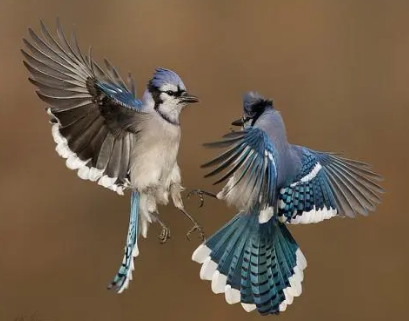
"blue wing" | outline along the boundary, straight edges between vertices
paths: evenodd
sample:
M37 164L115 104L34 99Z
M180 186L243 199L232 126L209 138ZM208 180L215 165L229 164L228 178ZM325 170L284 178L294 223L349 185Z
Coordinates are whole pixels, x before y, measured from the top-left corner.
M112 100L112 102L124 107L131 109L138 112L142 111L143 104L141 100L137 99L136 95L136 91L134 81L131 75L132 74L128 74L128 87L124 82L116 69L106 58L104 61L106 66L106 70L105 74L101 68L97 66L97 68L102 76L101 79L96 82L96 86L108 97Z
M328 219L336 215L354 217L359 213L365 215L376 208L376 204L381 200L379 194L383 192L382 188L375 182L381 179L379 175L371 171L367 164L341 157L335 154L315 151L299 146L293 146L300 152L302 165L298 174L288 186L281 188L279 193L278 214L280 221L294 224L301 223L313 223Z
M141 101L135 97L135 93L130 91L129 89L122 85L115 84L103 82L98 82L97 85L104 93L114 101L120 105L124 107L139 111L143 105Z
M224 140L217 142L205 144L208 147L228 147L228 150L209 162L201 166L204 167L216 166L214 170L207 174L205 177L213 176L226 170L225 174L213 184L217 184L230 179L222 191L221 198L229 197L232 194L246 202L248 207L252 207L252 203L261 205L261 207L266 207L273 206L276 200L276 187L277 169L275 160L276 158L274 146L264 131L258 128L252 127L239 132L230 133L224 136ZM248 193L244 196L242 193Z
M68 42L60 25L57 20L57 41L51 35L45 26L41 22L41 38L29 28L31 41L23 40L29 52L22 51L25 58L24 63L31 75L29 79L38 89L37 94L48 106L47 111L51 117L53 137L57 145L56 150L61 157L67 159L66 164L70 169L77 170L78 176L84 179L96 181L101 185L121 193L123 188L128 186L129 162L133 139L136 131L135 126L141 119L140 115L144 112L142 103L136 96L134 83L130 75L127 86L115 68L105 59L106 69L102 69L92 59L90 50L87 57L81 53L75 35L72 42Z

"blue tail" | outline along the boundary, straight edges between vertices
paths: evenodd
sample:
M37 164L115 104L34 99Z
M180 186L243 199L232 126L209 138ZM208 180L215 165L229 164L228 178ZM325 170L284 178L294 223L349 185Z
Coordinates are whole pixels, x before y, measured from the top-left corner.
M293 298L301 295L301 283L303 279L303 271L306 266L306 260L295 241L285 226L277 221L274 217L265 223L259 223L258 214L254 213L250 214L239 213L229 222L203 244L197 248L192 257L194 261L202 264L200 275L201 279L212 281L211 287L214 293L225 293L226 301L230 304L241 302L244 309L249 312L257 309L261 315L276 314L283 311L293 302Z
M129 226L125 249L124 250L125 252L122 263L117 274L114 279L108 287L108 289L115 289L119 294L128 287L130 279L132 281L132 272L134 269L134 263L133 258L137 257L139 253L137 242L139 222L139 193L135 192L132 192L131 197L131 209Z

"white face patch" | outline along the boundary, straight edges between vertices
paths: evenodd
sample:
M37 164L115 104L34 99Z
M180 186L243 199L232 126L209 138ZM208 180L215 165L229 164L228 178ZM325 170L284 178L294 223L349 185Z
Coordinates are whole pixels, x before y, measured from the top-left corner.
M162 92L160 95L160 97L163 102L163 103L170 104L176 104L180 101L179 100L178 98L168 94L166 92Z
M160 97L164 104L168 105L167 108L168 110L172 110L172 109L177 107L177 106L180 102L179 98L174 96L173 93L177 93L180 89L178 87L172 84L166 84L162 86L161 86L159 90L161 91L160 96Z
M180 113L182 110L186 105L185 103L181 103L181 101L176 97L166 94L168 93L162 92L160 95L162 102L158 107L158 111L162 114L162 117L166 117L168 121L170 121L173 123L179 123L179 117Z
M170 91L176 92L178 91L178 87L173 84L168 84L170 83L166 84L165 84L160 87L159 90L163 92Z
M179 115L182 110L187 104L187 102L180 98L181 91L185 91L184 86L179 87L176 85L170 83L166 83L159 88L160 94L159 96L162 102L158 107L158 110L162 116L168 121L172 123L179 124Z
M245 120L243 124L243 128L246 128L244 129L251 127L251 125L252 119L249 118Z

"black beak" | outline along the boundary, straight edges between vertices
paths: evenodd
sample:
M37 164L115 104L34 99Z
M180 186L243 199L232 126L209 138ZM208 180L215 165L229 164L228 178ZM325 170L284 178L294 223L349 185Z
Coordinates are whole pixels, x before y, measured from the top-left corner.
M231 123L231 125L236 126L243 126L244 124L244 122L242 118L237 120L236 120Z
M180 96L180 100L185 103L195 103L199 102L199 98L197 96L189 94L186 92L185 92Z

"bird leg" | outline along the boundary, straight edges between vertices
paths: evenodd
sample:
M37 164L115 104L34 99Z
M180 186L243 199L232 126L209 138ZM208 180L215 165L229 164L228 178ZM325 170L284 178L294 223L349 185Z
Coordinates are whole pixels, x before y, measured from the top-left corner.
M193 227L187 232L186 236L189 241L190 239L190 234L196 231L200 232L199 233L199 235L203 242L205 240L205 236L204 231L201 225L199 225L197 221L194 219L192 215L187 212L184 208L180 208L180 210L184 215L188 217L191 222L193 223Z
M160 219L158 214L156 213L150 213L161 226L162 229L159 235L158 236L159 239L161 244L163 244L167 242L167 240L171 238L171 232L170 230L162 220Z
M193 223L193 227L187 232L186 236L189 241L190 239L190 234L196 231L198 231L203 242L205 239L205 235L203 229L193 217L193 216L188 213L184 208L183 202L182 201L181 192L183 189L179 183L173 183L170 187L170 193L175 207L179 209L184 215L188 217L191 222Z
M203 207L205 202L204 201L204 195L217 199L217 195L210 192L205 191L200 189L194 189L189 192L187 196L188 200L192 195L198 195L200 200L200 206L198 207Z

